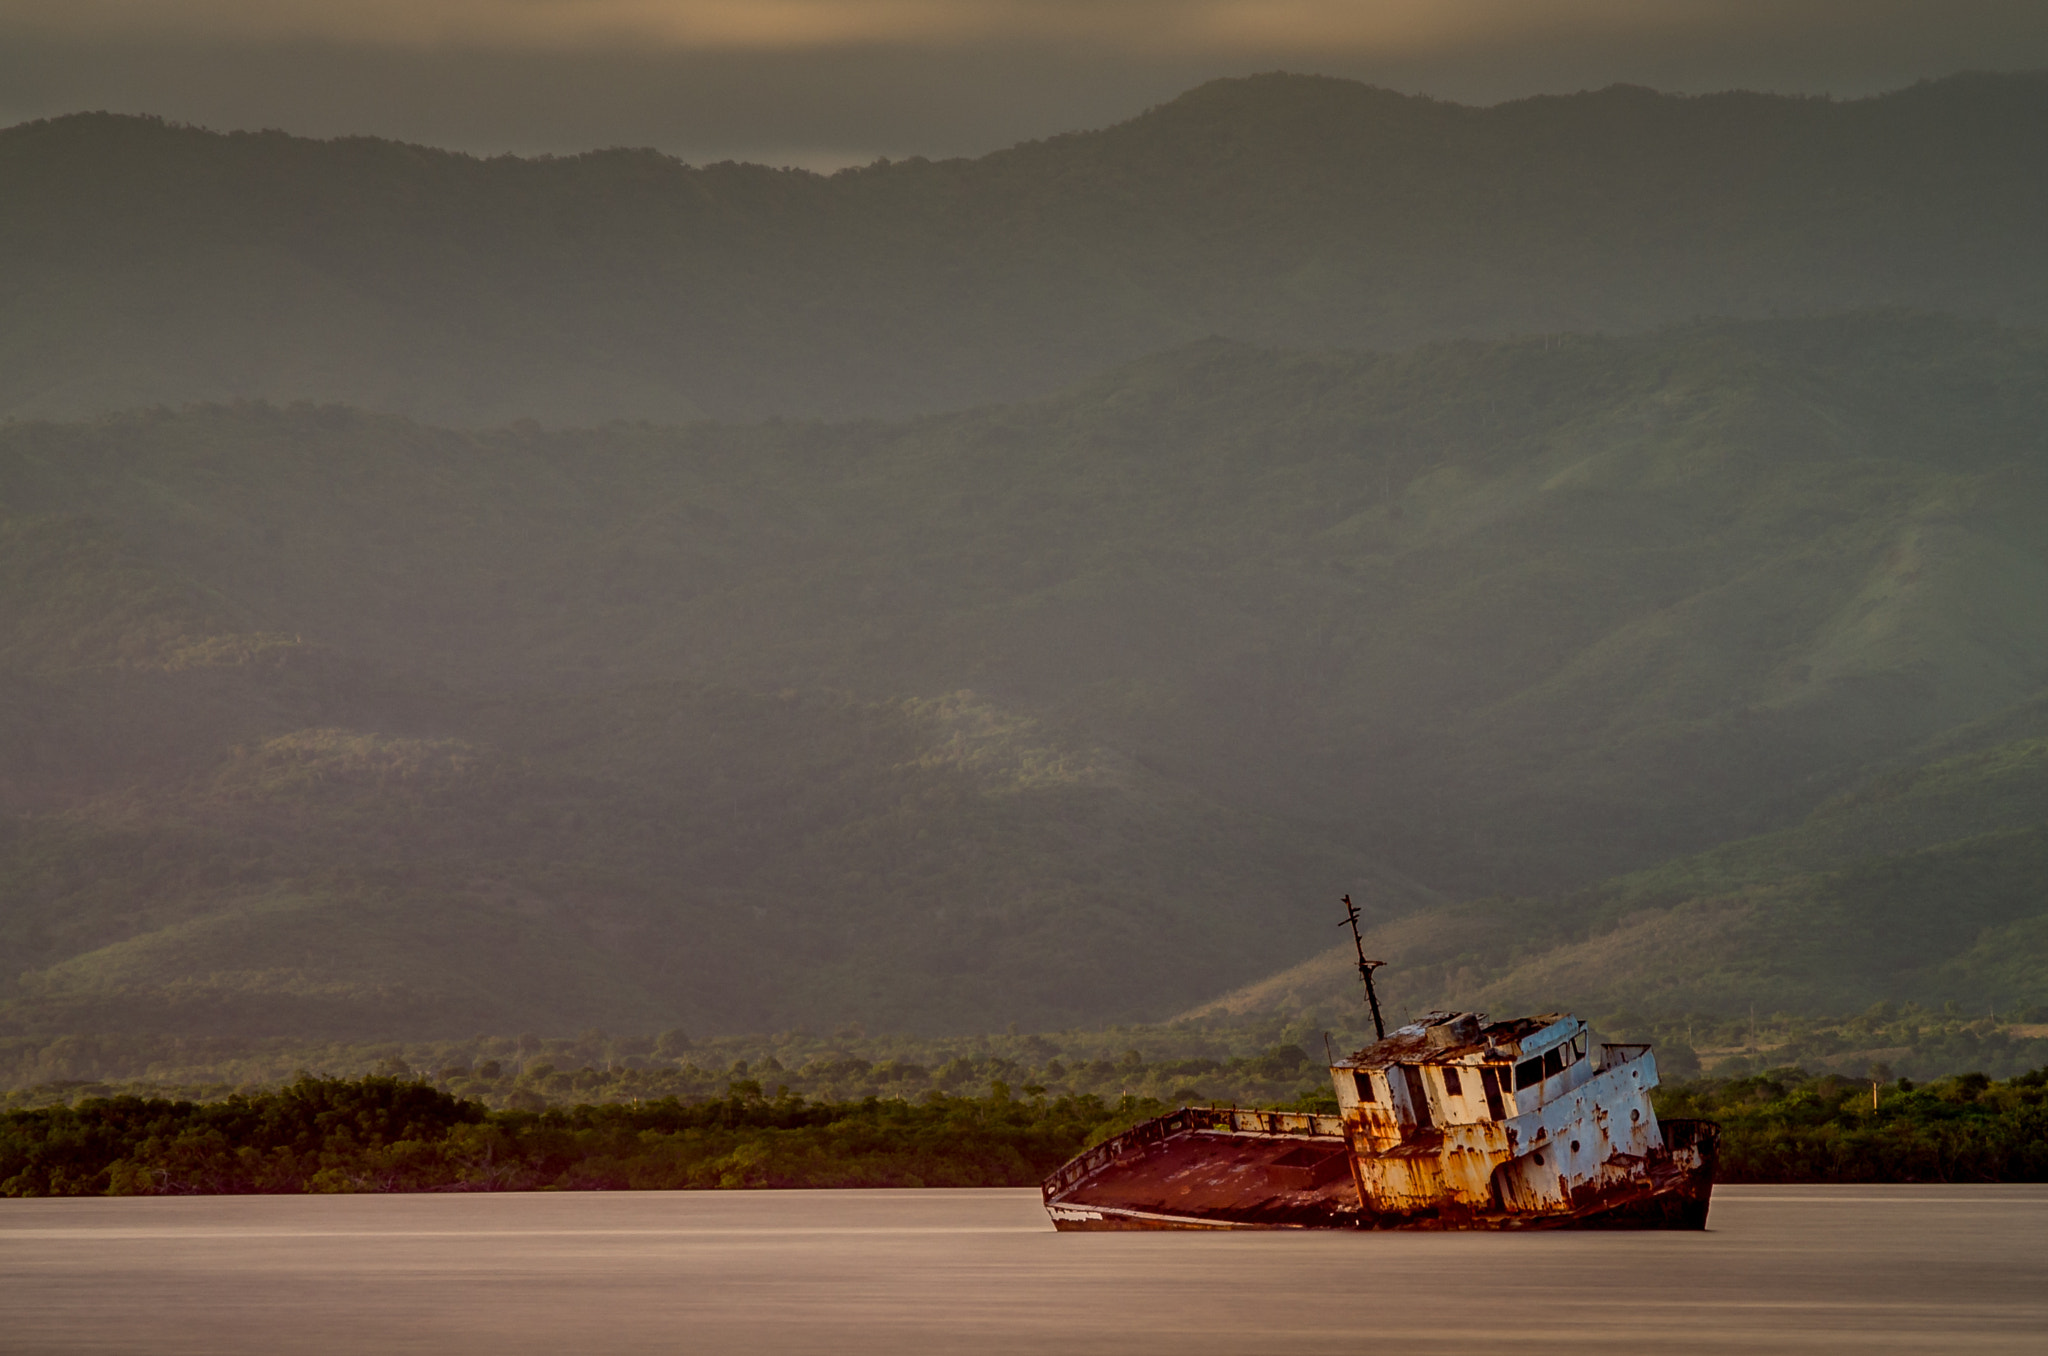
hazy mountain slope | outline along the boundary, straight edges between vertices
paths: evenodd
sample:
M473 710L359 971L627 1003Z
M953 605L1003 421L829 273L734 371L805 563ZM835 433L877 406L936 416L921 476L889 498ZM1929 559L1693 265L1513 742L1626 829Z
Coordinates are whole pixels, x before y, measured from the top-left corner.
M1566 1003L1601 1013L1836 1013L1899 1000L2008 1011L2048 998L2048 693L1936 743L1947 756L1893 767L1822 804L1797 825L1608 881L1585 893L1534 900L1490 900L1416 914L1378 929L1369 944L1392 964L1385 981L1414 1010L1443 1003L1509 1009ZM1194 1009L1195 1014L1304 1011L1343 1006L1357 986L1348 945ZM2003 743L1982 742L2030 727L2033 736Z
M5 941L13 1020L48 1030L110 1020L364 1032L401 1021L443 1029L680 1021L710 1030L846 1019L930 1029L1161 1015L1313 953L1345 888L1391 920L1443 894L1519 896L1481 908L1480 945L1419 915L1405 924L1460 993L1520 982L1507 962L1546 955L1651 906L1677 942L1644 941L1626 1001L1686 985L1699 1003L1811 981L1763 968L1772 927L1805 945L1860 926L1856 889L1807 877L1922 847L1956 853L1982 904L1948 927L1915 889L1888 887L1870 916L1934 931L1914 965L1954 962L2002 926L2008 968L2033 964L2027 908L2011 892L2037 820L2024 701L2046 683L2048 349L2037 335L1947 320L1885 315L1692 327L1639 339L1464 343L1387 356L1282 354L1213 341L1123 368L1052 400L907 422L457 433L337 408L238 406L0 429L7 813ZM1802 823L1820 856L1612 910L1531 899ZM1925 763L1917 799L1866 812L1833 797ZM1843 952L1828 995L1882 988L1896 955ZM1933 835L1890 842L1889 813ZM1776 913L1730 898L1778 890Z
M218 589L134 550L86 519L8 518L0 725L0 1000L18 1029L391 1034L421 1030L770 1027L859 1016L900 1029L1155 1012L1162 995L1238 975L1247 957L1298 952L1300 929L1267 927L1329 877L1384 876L1392 903L1424 896L1352 855L1219 805L973 697L865 703L839 694L756 696L677 683L614 684L592 693L488 695L389 671L287 633L238 633L248 616ZM159 482L136 486L140 501L189 526L203 496ZM203 476L231 499L250 482ZM307 612L333 595L309 587Z
M55 417L198 399L338 400L459 423L909 412L1042 394L1111 363L1211 335L1292 346L1403 346L1443 336L1633 329L1709 315L1770 315L1906 304L2040 324L2048 308L2048 76L1964 76L1849 103L1743 94L1680 98L1627 88L1473 109L1322 78L1274 75L1210 83L1126 123L962 161L882 164L829 177L731 164L690 169L649 152L611 150L558 160L479 159L360 138L317 143L272 133L228 135L92 114L0 131L0 412Z
M134 680L70 702L75 725L124 709L142 747L102 753L97 788L57 776L19 797L0 844L9 1016L22 1029L380 1034L485 1029L769 1029L856 1017L900 1030L1155 1012L1163 997L1240 974L1248 958L1298 952L1302 928L1288 925L1321 879L1375 874L1355 856L1208 801L971 699L881 704L655 685L549 700L438 694L379 704L346 674L310 703L263 675L203 673L204 686L136 712ZM307 725L354 705L354 725ZM183 690L190 671L158 679Z

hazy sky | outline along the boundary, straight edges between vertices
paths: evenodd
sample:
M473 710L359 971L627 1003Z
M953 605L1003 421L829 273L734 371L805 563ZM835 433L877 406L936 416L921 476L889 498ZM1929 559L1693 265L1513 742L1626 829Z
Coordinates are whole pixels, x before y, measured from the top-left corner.
M1031 137L1120 120L1211 76L1277 69L1323 72L1476 103L1627 82L1686 92L1737 87L1858 95L1960 70L2048 67L2048 0L1185 0L0 0L0 122L92 108L152 112L213 127L278 127L314 135L365 132L479 151L566 151L606 145L652 145L698 162L730 156L828 167L888 154L972 154Z

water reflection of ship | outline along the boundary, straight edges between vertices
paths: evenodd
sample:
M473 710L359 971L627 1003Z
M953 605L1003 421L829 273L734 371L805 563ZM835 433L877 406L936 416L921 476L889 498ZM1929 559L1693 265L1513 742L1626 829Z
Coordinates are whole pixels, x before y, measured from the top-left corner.
M1707 1121L1658 1121L1648 1097L1658 1078L1652 1049L1645 1044L1602 1044L1596 1062L1585 1022L1559 1013L1487 1024L1479 1014L1434 1012L1329 1065L1339 1108L1336 1115L1188 1107L1134 1127L1063 1164L1042 1187L1046 1206L1061 1230L1189 1228L1704 1228L1717 1155L1718 1128ZM1371 968L1360 947L1360 969L1379 1024Z

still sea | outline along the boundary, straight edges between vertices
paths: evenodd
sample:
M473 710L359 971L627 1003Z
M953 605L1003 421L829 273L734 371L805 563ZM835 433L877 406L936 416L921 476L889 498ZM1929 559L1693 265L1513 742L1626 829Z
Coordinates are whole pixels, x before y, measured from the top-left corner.
M835 1353L1242 1353L1246 1356L1434 1352L2048 1352L2048 1186L1721 1187L1706 1234L1054 1234L1033 1191L844 1191L0 1200L0 1351L39 1353Z

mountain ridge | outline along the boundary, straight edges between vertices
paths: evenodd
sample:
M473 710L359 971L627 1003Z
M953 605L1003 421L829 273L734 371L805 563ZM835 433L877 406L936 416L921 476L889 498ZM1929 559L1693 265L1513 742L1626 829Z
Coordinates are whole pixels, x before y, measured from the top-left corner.
M138 405L241 398L334 400L476 427L530 415L558 425L640 418L903 415L1047 395L1107 366L1215 334L1268 346L1403 348L1446 337L1648 329L1697 317L1915 306L2038 324L2048 319L2048 147L2023 129L2048 124L2048 75L1960 76L1854 102L1746 94L1672 97L1626 87L1473 109L1322 77L1271 75L1213 82L1116 126L1021 145L972 160L904 160L824 176L736 164L688 167L646 151L610 150L557 159L479 158L357 137L317 143L276 133L217 134L102 114L0 129L0 291L13 298L0 334L0 413L68 418Z

